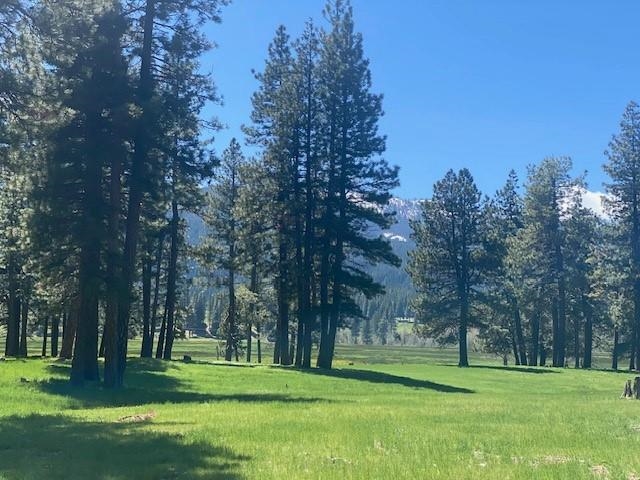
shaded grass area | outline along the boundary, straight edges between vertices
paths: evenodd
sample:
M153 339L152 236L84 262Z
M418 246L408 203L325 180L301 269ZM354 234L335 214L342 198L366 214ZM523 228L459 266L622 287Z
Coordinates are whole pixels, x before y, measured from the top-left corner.
M439 383L386 373L370 370L344 369L328 370L316 369L310 370L299 370L305 373L330 377L362 381L373 383L402 385L406 387L422 389L430 389L438 392L457 393L473 393L473 390Z
M230 449L202 441L185 443L181 436L156 433L138 425L85 421L62 415L40 415L34 414L25 417L17 416L3 417L0 426L0 473L3 477L20 479L121 478L155 479L160 478L226 479L230 480L244 478L237 472L241 463L249 461L249 457L235 453Z
M530 367L503 367L487 359L477 358L475 367L463 369L444 363L440 349L409 350L397 363L372 364L366 355L372 349L358 346L338 351L338 369L327 371L251 365L245 367L219 363L209 354L211 343L182 341L178 347L195 359L193 363L130 359L124 389L113 392L94 384L78 390L67 383L69 363L35 358L0 362L0 479L221 479L412 479L416 478L441 479L556 479L593 478L628 479L640 473L640 402L622 400L618 398L628 374ZM393 347L390 359L403 354ZM374 349L372 359L383 353Z

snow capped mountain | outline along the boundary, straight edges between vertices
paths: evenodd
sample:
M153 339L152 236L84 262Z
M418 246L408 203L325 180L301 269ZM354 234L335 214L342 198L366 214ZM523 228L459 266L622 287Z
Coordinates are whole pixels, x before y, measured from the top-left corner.
M387 213L395 213L395 217L396 223L383 233L383 237L390 239L391 241L406 242L412 243L410 238L412 230L409 224L409 220L414 220L418 218L420 214L420 208L421 200L407 200L396 197L390 199L389 203L384 210Z

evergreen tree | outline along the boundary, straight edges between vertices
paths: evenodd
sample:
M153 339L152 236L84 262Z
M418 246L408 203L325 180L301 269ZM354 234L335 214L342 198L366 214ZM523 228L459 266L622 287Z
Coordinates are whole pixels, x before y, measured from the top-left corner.
M319 66L319 101L325 118L322 130L323 173L326 189L320 209L322 221L321 229L324 242L320 248L320 294L321 330L318 367L331 368L333 359L337 329L342 319L360 314L354 299L358 291L369 297L384 293L384 288L359 266L362 261L372 264L380 262L399 266L399 260L392 251L388 240L381 236L372 238L368 233L372 224L382 229L391 224L391 216L382 213L382 207L389 202L391 189L398 185L398 168L389 166L380 156L385 151L385 139L378 131L378 122L382 114L382 96L371 92L371 76L368 59L364 56L362 35L355 31L352 8L348 1L338 0L325 6L325 14L331 29L322 36Z
M412 222L416 248L410 255L409 270L418 294L413 306L418 321L422 324L421 333L448 343L457 338L459 345L459 366L468 367L467 336L468 328L476 323L472 311L483 288L482 275L486 262L483 250L482 213L480 194L469 171L464 168L457 173L450 169L443 179L434 184L432 199L423 202L420 220Z
M239 143L233 138L223 153L217 182L211 190L208 200L208 205L203 217L210 231L206 242L200 249L202 258L208 266L223 270L228 274L225 280L228 293L228 306L225 320L222 326L226 339L225 360L230 361L234 352L237 352L240 339L240 332L238 326L238 310L236 298L236 278L241 266L241 259L238 249L240 225L238 220L239 194L241 186L240 171L245 161Z
M630 252L631 267L629 280L633 286L633 321L631 331L630 370L640 368L640 109L635 102L630 102L623 114L618 135L614 136L609 145L609 150L605 153L609 161L603 166L612 181L606 186L607 192L611 194L607 202L609 211L615 220L620 222L627 239L626 247Z

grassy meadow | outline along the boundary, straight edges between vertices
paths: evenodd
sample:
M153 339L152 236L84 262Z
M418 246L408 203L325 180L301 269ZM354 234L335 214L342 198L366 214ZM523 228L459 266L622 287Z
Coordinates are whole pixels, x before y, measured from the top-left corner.
M492 357L472 356L473 368L457 369L455 351L412 347L337 347L337 368L330 372L297 370L266 365L217 363L213 341L191 340L176 342L175 357L191 354L193 363L130 359L124 390L106 391L96 385L76 390L67 384L69 363L37 358L0 361L0 479L440 479L572 479L581 478L640 479L640 401L619 399L627 373L502 366ZM36 343L29 352L37 355Z

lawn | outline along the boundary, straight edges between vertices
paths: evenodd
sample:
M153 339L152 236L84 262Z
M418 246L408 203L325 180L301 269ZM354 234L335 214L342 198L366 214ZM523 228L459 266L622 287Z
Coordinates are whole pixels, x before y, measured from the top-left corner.
M619 399L627 373L565 369L501 367L496 360L475 355L475 368L461 369L454 366L455 354L449 350L400 347L339 347L337 369L331 372L305 371L261 365L225 364L215 361L215 346L209 341L178 341L176 355L191 354L194 363L130 360L125 387L122 391L106 391L97 386L74 390L66 382L69 364L49 359L7 360L0 363L0 479L308 479L414 479L605 478L630 480L640 478L640 401Z

